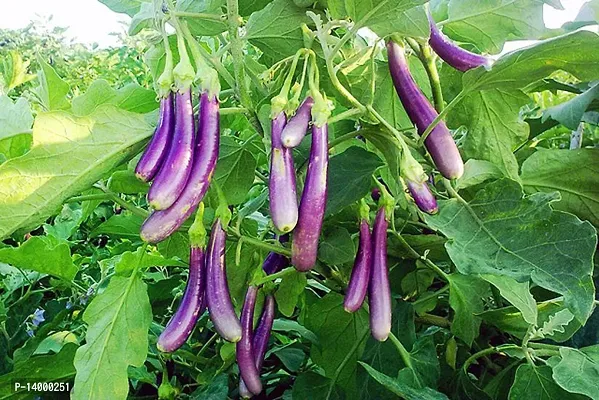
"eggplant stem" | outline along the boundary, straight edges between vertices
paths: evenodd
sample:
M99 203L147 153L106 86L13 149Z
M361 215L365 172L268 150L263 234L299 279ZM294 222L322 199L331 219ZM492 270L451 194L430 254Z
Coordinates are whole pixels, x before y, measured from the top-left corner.
M343 369L353 355L358 349L362 343L367 337L370 331L367 329L359 340L355 340L352 347L336 370L330 384L329 385L327 393L325 400L329 400L331 396L336 383Z
M230 51L233 58L234 73L235 79L235 87L240 100L243 106L251 110L253 109L251 97L245 80L245 72L243 60L242 42L239 36L240 19L239 12L238 0L227 0L227 10L228 28L231 47Z
M196 18L201 19L205 19L217 21L225 21L227 17L225 16L227 15L219 14L215 14L195 12L176 11L171 14L173 14L178 17Z
M449 283L449 277L447 273L446 273L439 267L433 262L424 256L420 255L415 249L411 247L409 243L397 232L393 230L388 230L388 232L392 233L408 251L411 255L413 257L420 260L429 268L438 274L441 279Z
M394 334L395 333L391 332L390 331L389 338L396 348L406 367L413 369L412 363L410 358L410 354L407 350L399 340Z

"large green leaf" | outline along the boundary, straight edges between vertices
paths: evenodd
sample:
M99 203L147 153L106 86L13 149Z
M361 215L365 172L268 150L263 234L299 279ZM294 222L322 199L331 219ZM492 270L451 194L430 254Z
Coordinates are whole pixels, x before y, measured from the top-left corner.
M575 214L582 219L588 220L596 226L599 226L599 149L581 149L579 150L539 150L531 156L523 163L521 177L526 193L559 191L561 195L561 201L552 204L554 208Z
M599 346L593 346L580 349L576 349L565 347L559 349L561 360L553 369L553 379L563 388L570 392L583 394L595 400L599 400L599 386L596 384L599 380Z
M522 283L531 279L535 284L564 296L565 303L580 322L584 323L590 314L593 303L595 289L591 277L593 265L592 260L597 242L596 232L590 223L581 221L573 215L550 209L550 203L556 199L555 195L538 193L524 198L520 185L516 182L505 179L493 183L477 193L474 199L467 204L455 199L440 202L440 211L438 215L426 217L426 221L434 228L438 229L450 239L446 246L449 255L462 274L487 274L510 277Z
M331 215L337 213L343 208L359 200L369 192L372 186L372 175L377 169L383 165L382 160L375 154L357 146L352 146L342 153L331 158L328 167L328 195L326 209L326 214Z
M58 210L66 199L86 189L116 166L129 158L139 150L141 141L151 135L152 128L141 115L119 110L113 106L103 106L89 116L79 118L63 112L41 113L36 119L33 130L33 147L25 156L10 160L0 166L0 240L21 228L25 229L35 227Z
M455 40L474 44L482 51L493 53L499 53L508 39L538 39L545 31L543 19L543 3L536 0L449 0L448 9L449 20L443 21L443 32Z
M537 325L537 304L534 298L530 292L529 282L518 282L505 276L487 275L482 275L482 278L486 280L500 290L500 294L519 310L524 320L532 325Z
M483 300L489 289L488 285L482 280L472 276L468 276L454 273L448 276L450 288L450 295L449 300L451 308L456 312L451 327L452 332L470 346L474 339L479 336L481 318L475 314L481 313L484 309L484 305Z
M18 51L12 49L2 60L0 64L0 95L9 93L13 89L35 78L36 75L28 74L29 61L24 61Z
M509 400L533 399L544 400L560 400L573 398L572 396L553 381L551 367L545 365L537 367L527 363L522 365L517 369L514 383L509 393Z
M176 9L179 11L195 13L201 14L201 13L218 15L223 13L224 0L177 0ZM203 18L199 18L199 14L198 16L186 19L191 32L195 35L202 36L213 36L218 34L227 30L227 25L225 20L219 20Z
M580 31L540 42L525 48L504 55L497 61L489 71L479 67L464 74L463 81L465 91L472 92L480 90L497 89L518 89L548 76L558 70L563 70L572 74L581 80L588 81L599 78L599 70L596 66L599 62L599 53L592 51L581 51L581 49L593 49L599 47L599 35L588 31Z
M349 17L361 26L367 26L380 36L384 36L396 32L402 34L408 34L415 37L429 37L429 31L427 19L423 9L414 7L424 4L427 1L421 0L368 0L364 1L356 0L328 0L328 6L334 18L345 18Z
M133 240L139 239L139 233L141 225L145 218L136 215L119 214L112 216L107 220L92 230L89 237L95 237L99 235L107 235L113 237L120 237L129 238Z
M320 345L312 345L310 353L312 360L324 369L326 376L331 378L337 377L336 383L345 388L346 395L351 398L357 389L356 374L357 363L364 349L368 332L368 314L362 309L354 313L347 313L343 308L343 297L334 293L330 293L309 307L306 312L305 326L317 335ZM336 370L346 358L345 366L339 371Z
M19 247L15 248L8 247L0 249L0 261L19 268L36 271L45 274L49 274L69 281L73 279L79 270L72 262L70 249L68 243L46 236L33 236Z
M284 316L289 317L293 315L295 308L302 293L303 293L307 283L307 279L305 274L299 272L295 272L290 275L283 277L275 294L276 302L279 310Z
M468 131L463 144L463 152L466 158L470 158L489 161L501 169L505 175L513 179L518 179L518 164L513 151L528 139L529 127L519 116L520 108L531 101L521 90L507 90L496 89L470 93L449 115L448 123L450 127L466 126Z
M253 154L248 150L246 146L241 145L232 138L227 136L222 138L220 146L220 151L219 158L215 172L214 177L221 187L229 204L238 204L244 201L254 181L254 176L257 165L257 162Z
M127 368L130 365L138 367L144 363L148 349L148 330L153 317L146 286L138 274L133 274L129 277L114 276L111 280L107 288L90 303L83 316L83 320L87 323L86 344L77 350L74 363L77 373L72 394L73 399L125 399L129 391Z
M246 34L245 38L251 43L263 51L266 58L272 62L293 54L298 50L304 46L303 38L301 28L301 24L310 24L311 20L305 14L306 10L298 7L294 4L292 0L274 0L261 10L253 13L250 17L246 26Z
M38 72L39 85L36 92L42 104L46 110L62 110L67 109L71 106L68 101L67 96L70 90L70 86L58 75L53 67L40 57L38 57L38 62L41 68Z
M132 17L139 11L143 3L151 0L98 0L104 4L108 7L113 11L119 13L124 13Z
M0 400L9 399L16 400L32 398L32 392L27 390L27 383L42 382L67 382L71 380L75 374L75 369L73 366L73 361L77 348L77 344L65 344L60 352L56 354L35 356L22 363L18 363L13 371L0 377ZM65 388L62 392L67 392ZM17 383L21 384L18 388Z
M78 116L84 116L92 114L98 107L104 104L113 104L124 110L139 113L147 113L158 108L158 103L156 100L156 93L152 90L146 89L136 84L130 84L117 91L111 87L107 81L101 79L93 82L84 94L73 99L72 104L72 113Z
M556 106L551 107L544 111L542 122L544 122L549 118L557 121L571 130L576 130L578 127L582 119L584 114L589 106L595 99L599 99L599 82L583 93L570 100Z

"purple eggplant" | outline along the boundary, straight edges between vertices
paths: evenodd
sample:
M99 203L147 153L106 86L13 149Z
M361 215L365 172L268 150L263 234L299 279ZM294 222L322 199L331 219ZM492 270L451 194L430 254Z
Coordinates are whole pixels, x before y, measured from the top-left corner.
M290 232L295 227L298 217L298 212L295 171L293 161L292 150L285 148L281 145L281 131L285 125L285 115L282 111L272 122L272 144L269 187L270 210L274 226L279 231L283 233Z
M140 235L145 242L156 243L165 239L179 228L195 210L207 191L217 163L220 137L219 116L219 104L216 96L211 97L206 93L202 93L200 100L200 113L198 131L192 169L187 183L183 191L175 203L169 209L156 211L150 215L142 225Z
M393 41L389 41L387 45L390 71L398 95L410 119L416 126L419 133L423 133L438 115L436 111L424 94L420 90L410 73L403 47ZM448 179L456 179L462 176L464 169L463 161L456 145L445 123L441 121L432 131L425 140L425 145L439 171Z
M407 181L407 185L408 189L418 208L422 211L429 214L434 214L438 212L438 207L436 199L430 190L429 185L425 182L420 183L413 181Z
M281 137L282 145L287 148L293 148L298 146L306 135L311 117L311 110L314 103L312 97L308 96L298 109L296 113L289 121L281 133Z
M324 217L327 195L328 144L328 126L325 122L322 126L313 125L312 141L304 188L300 204L298 222L293 235L292 248L292 264L300 271L308 271L314 266L317 257L318 243Z
M265 298L262 315L261 316L257 327L254 333L252 344L253 346L253 354L257 370L260 372L268 346L275 315L275 299L272 294L268 294ZM239 389L240 395L244 398L250 398L252 395L247 388L244 381L241 379Z
M344 309L349 312L356 312L362 305L368 289L371 271L372 257L372 241L369 223L367 219L361 219L360 224L359 245L357 255L353 267L350 280L344 300Z
M152 180L160 169L164 159L169 150L169 145L172 139L174 128L173 95L171 91L167 96L162 98L160 104L159 119L157 127L150 142L146 148L135 169L135 174L137 178L144 182L148 182Z
M369 289L370 324L372 336L379 341L384 341L388 338L391 328L391 318L392 314L391 305L391 295L388 275L387 258L387 234L388 222L386 216L385 207L380 207L377 213L373 228L373 247L372 266Z
M456 69L464 72L477 67L482 66L490 67L492 61L491 59L482 55L471 52L461 48L443 34L438 28L430 14L428 15L431 33L429 43L432 49L449 65Z
M200 247L191 246L190 259L189 274L185 293L177 310L168 323L165 329L161 334L157 342L157 348L163 352L173 352L183 345L193 330L199 316L203 312L205 277L205 267L204 250Z
M219 218L213 224L206 256L206 296L209 313L216 330L222 338L231 342L238 342L242 337L242 328L239 320L237 317L230 297L226 273L225 255L226 233Z
M274 274L289 265L289 259L285 256L281 254L273 252L270 252L264 261L262 267L265 273L268 275ZM279 236L279 242L284 243L288 242L289 238L288 234Z
M152 184L148 193L148 202L155 210L163 210L169 208L177 199L184 189L192 168L192 164L194 145L194 123L191 88L186 91L175 94L175 124L169 151L164 160Z
M262 390L262 386L254 355L253 344L253 325L254 309L257 297L258 287L254 286L249 286L246 295L241 315L242 337L236 346L236 355L241 377L249 392L258 395Z

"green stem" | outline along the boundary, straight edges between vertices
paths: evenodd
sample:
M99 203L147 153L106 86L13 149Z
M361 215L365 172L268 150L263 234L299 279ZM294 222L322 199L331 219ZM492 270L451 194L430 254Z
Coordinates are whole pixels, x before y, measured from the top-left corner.
M110 200L110 197L105 193L101 193L97 194L85 195L79 196L75 196L70 198L65 201L67 203L71 203L89 201L104 200L102 201Z
M362 114L362 111L358 109L354 108L352 108L329 118L327 122L330 125L339 121L349 119L354 116Z
M242 107L232 107L228 108L221 108L219 112L221 116L224 115L244 114L248 113L250 111L246 108Z
M438 326L441 327L445 328L449 328L451 325L448 319L446 318L431 314L425 313L422 314L416 317L416 321L430 325Z
M435 60L430 47L427 43L423 45L420 45L421 55L420 57L423 64L427 73L431 86L435 107L438 112L441 112L444 108L444 103L441 84L439 75Z
M239 234L232 232L237 235L240 241L244 242L263 249L290 257L291 257L291 252L287 249L279 245L274 245L266 243L260 240Z
M356 130L342 135L336 138L329 142L329 150L330 150L341 143L354 138L358 135L360 131Z
M239 36L240 18L238 10L238 0L227 0L227 12L228 24L229 40L231 44L231 54L233 58L233 62L237 93L243 106L249 109L253 109L251 99L245 80L244 60L242 48L242 42Z
M441 111L440 111L438 116L434 119L426 130L422 134L418 142L419 147L420 145L421 147L428 136L432 131L442 120L465 96L466 92L462 91Z
M407 243L407 242L398 232L391 230L387 231L395 235L402 245L407 249L411 256L422 261L425 265L438 274L440 278L449 283L449 277L447 273L446 273L439 267L429 259L421 255Z
M392 342L398 351L402 360L406 366L407 367L411 369L413 368L412 363L410 358L410 354L407 350L395 335L391 332L389 336L389 338Z
M353 345L349 352L346 355L335 371L334 375L328 388L326 399L327 400L332 396L333 390L338 379L343 369L347 364L351 358L357 351L359 347L362 343L367 337L369 333L369 330L365 330L364 334L362 336L359 340L355 340Z
M226 15L218 14L202 13L194 12L176 11L171 14L173 14L178 17L185 17L192 18L205 19L217 21L226 21Z
M288 267L276 273L263 277L252 282L252 284L256 286L260 286L268 282L271 282L276 280L277 279L282 278L293 273L300 273L294 268L296 267Z
M559 350L560 346L543 343L532 342L528 342L527 346L534 349L556 350Z
M369 112L378 120L389 130L393 133L402 144L402 148L408 144L413 147L417 147L417 143L410 139L406 137L398 130L394 127L371 106L370 105L366 107Z
M122 207L128 210L135 215L139 216L140 217L145 218L150 214L145 210L137 207L124 200L115 194L110 192L106 193L109 197L109 199L118 204Z
M201 356L207 349L213 343L217 340L218 336L217 332L216 334L215 332L210 338L202 347L198 352L196 356L197 357Z
M464 372L467 372L468 369L471 364L479 358L492 354L498 353L499 352L496 347L491 347L486 349L485 349L478 352L474 354L467 359L462 367Z
M433 298L437 298L442 294L446 292L450 289L450 285L445 285L440 289L426 296L419 298L413 302L411 303L413 307L414 306L418 304L426 302Z

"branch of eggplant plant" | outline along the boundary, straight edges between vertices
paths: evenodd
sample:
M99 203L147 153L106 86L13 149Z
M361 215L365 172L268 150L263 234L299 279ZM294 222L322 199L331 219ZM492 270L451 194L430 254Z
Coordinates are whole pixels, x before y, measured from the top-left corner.
M245 77L245 73L243 51L243 43L239 36L239 28L242 21L239 12L238 0L227 0L227 14L229 38L229 42L231 46L230 51L233 58L233 63L236 86L237 94L242 105L253 111L252 102L246 82Z
M420 43L414 39L410 38L406 38L406 41L414 51L417 56L423 65L427 74L431 87L435 109L440 113L444 108L444 102L440 78L436 64L436 58L430 47L427 43Z

